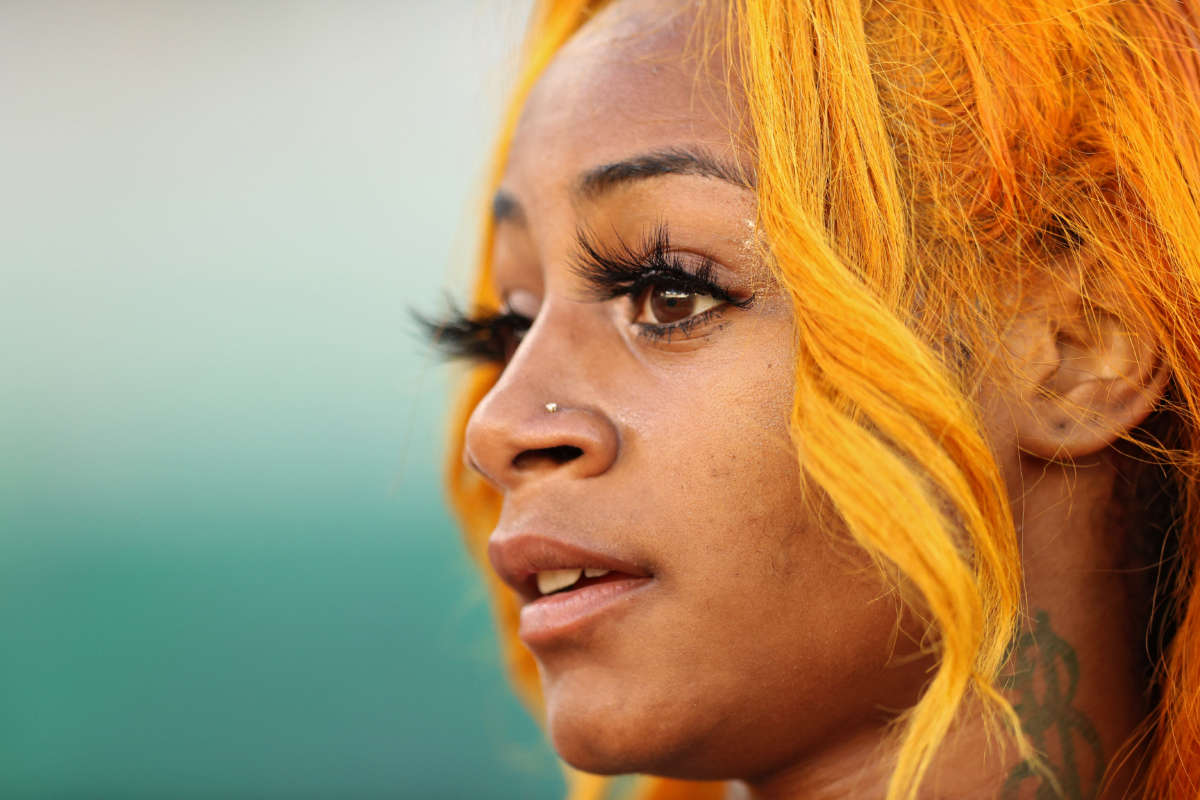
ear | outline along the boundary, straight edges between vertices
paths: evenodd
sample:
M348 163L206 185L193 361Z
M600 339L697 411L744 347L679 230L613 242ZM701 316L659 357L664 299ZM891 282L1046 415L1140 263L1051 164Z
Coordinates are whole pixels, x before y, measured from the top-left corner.
M1005 336L1006 349L1015 360L1017 379L1011 399L1017 401L1010 410L1015 426L1019 450L1047 460L1071 460L1099 452L1140 425L1160 402L1171 375L1159 355L1155 341L1114 313L1088 305L1075 290L1059 287L1044 294L1036 306L1018 317Z

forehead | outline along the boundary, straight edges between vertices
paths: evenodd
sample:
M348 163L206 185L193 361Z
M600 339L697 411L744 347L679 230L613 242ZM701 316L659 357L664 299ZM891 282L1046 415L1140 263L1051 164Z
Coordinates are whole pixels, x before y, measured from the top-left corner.
M654 0L620 0L592 19L562 48L532 90L524 108L510 148L506 183L530 200L556 182L566 187L584 169L649 151L662 150L683 144L697 145L718 156L748 166L740 102L726 78L726 59L719 25L699 17L694 8L679 9Z

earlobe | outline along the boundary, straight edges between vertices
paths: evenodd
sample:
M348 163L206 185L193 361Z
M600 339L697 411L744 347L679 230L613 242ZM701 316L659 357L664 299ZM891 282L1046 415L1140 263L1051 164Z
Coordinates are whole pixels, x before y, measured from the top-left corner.
M1016 388L1021 407L1013 410L1020 451L1048 460L1072 460L1099 452L1139 426L1155 408L1165 392L1170 374L1152 338L1140 334L1115 314L1085 308L1077 294L1067 301L1053 304L1019 327L1007 343L1021 365L1026 385Z

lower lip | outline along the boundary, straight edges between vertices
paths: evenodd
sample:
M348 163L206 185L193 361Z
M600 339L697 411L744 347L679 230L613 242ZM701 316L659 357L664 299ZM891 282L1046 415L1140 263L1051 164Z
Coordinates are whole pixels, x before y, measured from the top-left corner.
M609 581L586 586L572 591L544 596L523 606L520 613L519 637L530 647L546 644L580 632L604 614L625 606L651 584L652 578L630 578L625 580Z

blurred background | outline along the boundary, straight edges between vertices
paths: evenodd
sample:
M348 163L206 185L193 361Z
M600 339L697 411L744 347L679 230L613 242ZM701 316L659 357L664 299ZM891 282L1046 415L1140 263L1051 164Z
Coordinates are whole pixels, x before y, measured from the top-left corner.
M559 798L562 782L539 730L512 698L501 674L485 598L444 507L439 477L447 386L452 374L417 340L408 309L439 310L446 290L461 295L475 231L469 215L528 0L0 0L0 798Z

